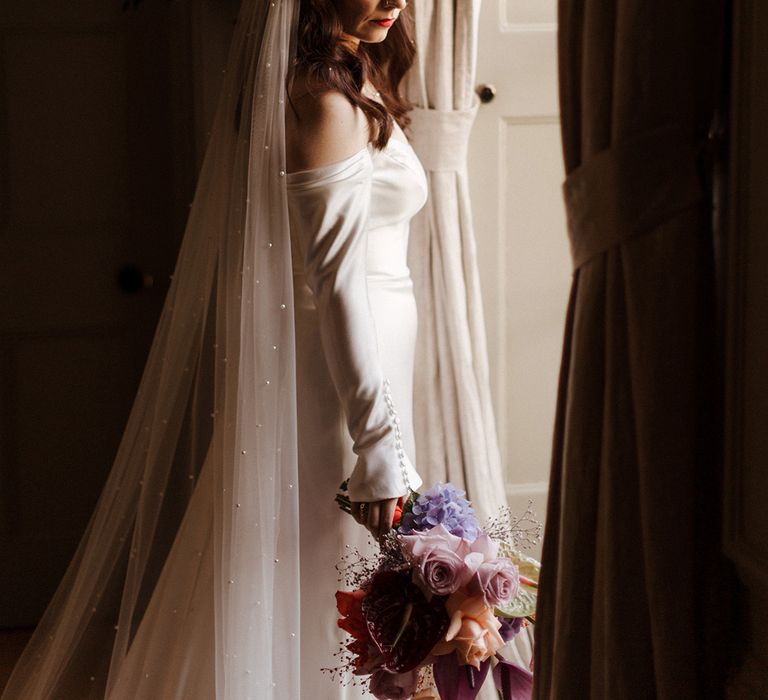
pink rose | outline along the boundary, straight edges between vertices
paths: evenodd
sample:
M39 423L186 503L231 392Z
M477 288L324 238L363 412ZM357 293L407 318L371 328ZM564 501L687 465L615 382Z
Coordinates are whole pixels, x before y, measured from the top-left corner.
M490 538L486 533L482 532L470 545L470 551L474 553L482 554L484 561L494 560L498 556L499 544Z
M464 560L467 567L467 571L469 575L467 581L473 577L482 564L488 561L493 560L497 557L499 545L495 542L485 533L481 533L472 543L469 543L469 552L465 555Z
M443 525L439 524L427 531L417 532L411 535L401 535L399 539L405 552L415 559L423 556L436 549L454 552L462 558L471 551L469 542L450 533Z
M418 680L418 670L413 670L405 673L397 674L380 669L372 674L369 685L369 692L379 700L405 700L413 695L416 689Z
M446 602L446 607L451 617L451 621L443 641L434 647L433 654L438 655L455 652L461 664L471 665L480 671L480 664L495 654L505 643L499 632L501 624L493 613L493 609L485 604L482 596L468 597L456 592Z
M500 558L482 563L475 572L467 588L472 595L481 595L486 605L493 607L500 604L509 604L519 591L519 574L517 566L510 560L506 558Z
M467 567L464 560L453 552L435 549L417 561L417 565L414 570L415 582L430 593L437 595L449 595L457 590L468 581L472 573Z
M431 595L449 595L467 583L475 572L476 566L468 567L465 558L470 548L469 542L451 533L441 524L427 531L401 537L402 546L414 564L414 581L430 599Z

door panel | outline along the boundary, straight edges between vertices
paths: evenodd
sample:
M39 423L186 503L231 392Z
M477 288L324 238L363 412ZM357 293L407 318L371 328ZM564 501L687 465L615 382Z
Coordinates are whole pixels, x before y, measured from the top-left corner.
M21 236L28 230L71 229L126 215L126 126L125 47L122 33L116 29L46 30L18 29L5 33L3 44L7 123L8 173L12 176L8 214L9 234Z
M501 9L504 14L502 20L503 26L521 29L527 28L536 31L552 31L552 27L556 22L557 9L556 2L536 0L507 0L502 3Z
M189 96L188 25L178 3L147 3L134 12L121 12L121 2L36 0L4 4L0 14L0 164L2 203L0 218L0 564L0 627L34 625L71 557L107 474L121 436L165 294L187 210L194 173L194 123ZM117 272L129 264L146 274L147 287L130 293L118 285Z
M537 1L485 0L481 9L478 66L478 84L492 84L496 89L496 98L480 107L470 146L469 169L489 343L492 387L510 506L522 513L529 499L533 499L539 520L544 518L559 365L566 306L571 274L561 190L563 175L557 99L555 0Z

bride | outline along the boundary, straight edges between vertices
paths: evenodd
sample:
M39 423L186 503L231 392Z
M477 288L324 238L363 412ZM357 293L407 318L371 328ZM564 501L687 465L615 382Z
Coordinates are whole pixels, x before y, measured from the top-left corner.
M405 0L243 0L215 121L173 279L139 389L116 459L78 550L2 695L2 700L148 699L325 700L369 697L363 688L339 685L331 676L341 635L335 623L336 562L391 527L396 499L419 486L411 415L416 311L406 256L410 218L425 204L426 176L405 137L408 107L398 88L415 55ZM332 502L340 483L348 476L354 519L340 512Z
M397 498L422 482L411 465L415 455L411 408L417 318L411 278L406 261L410 218L424 205L427 191L426 177L402 130L408 108L396 90L415 53L407 30L393 31L405 1L340 0L335 23L329 1L302 2L298 39L298 64L287 113L287 183L294 270L294 292L297 344L298 449L301 532L301 608L313 614L302 618L302 698L363 697L361 691L337 689L318 675L318 668L334 666L331 654L340 645L330 602L338 586L329 560L343 556L346 545L366 546L361 529L328 507L340 482L350 473L349 490L356 518L376 537L391 528Z

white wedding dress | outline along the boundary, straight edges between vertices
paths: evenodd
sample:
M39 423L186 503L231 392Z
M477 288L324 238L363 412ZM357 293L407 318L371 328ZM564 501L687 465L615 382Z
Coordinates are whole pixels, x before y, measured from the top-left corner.
M354 500L374 500L403 494L405 479L413 489L422 483L414 468L415 442L412 425L412 392L417 316L407 258L409 222L427 200L427 181L422 167L398 126L391 139L381 152L368 147L338 163L287 175L294 273L299 460L301 603L301 657L295 668L301 675L301 700L342 700L371 697L363 687L342 687L321 669L338 665L335 655L345 634L337 627L334 592L340 587L335 565L353 546L365 549L374 546L365 529L336 507L333 498L342 480L351 474L350 492ZM212 518L213 483L207 459L180 529L108 700L211 700L215 699ZM190 575L188 561L199 561L196 575Z

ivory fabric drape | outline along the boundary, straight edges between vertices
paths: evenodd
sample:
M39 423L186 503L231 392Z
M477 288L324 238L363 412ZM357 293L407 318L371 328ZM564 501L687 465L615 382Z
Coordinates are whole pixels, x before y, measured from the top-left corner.
M535 698L559 700L593 698L641 700L721 697L729 634L724 622L730 569L720 556L720 376L717 357L717 324L711 179L713 161L707 136L720 100L727 4L724 0L561 0L559 4L559 63L563 145L567 176L564 190L574 270L565 334L536 630Z
M414 4L418 61L409 75L406 92L414 107L409 137L427 172L430 194L426 207L412 222L409 258L419 313L414 394L414 410L418 468L427 485L446 480L466 489L481 517L495 513L506 501L490 391L485 330L466 167L467 147L477 107L474 85L480 0L422 0Z

